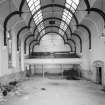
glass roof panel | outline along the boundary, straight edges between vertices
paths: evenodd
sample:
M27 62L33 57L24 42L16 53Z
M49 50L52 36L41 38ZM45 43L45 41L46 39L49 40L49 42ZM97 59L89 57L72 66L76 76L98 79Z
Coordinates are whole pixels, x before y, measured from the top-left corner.
M68 12L65 8L64 11L65 13L69 13Z
M36 10L34 8L32 11L32 14L34 14Z
M27 0L28 3L30 0Z
M45 30L43 30L40 34L41 36L45 34Z
M68 8L70 8L70 5L66 3L65 6Z
M72 15L69 11L68 15L71 17L72 17Z
M42 6L38 5L36 6L36 10L37 10Z
M30 8L30 10L33 10L34 9L34 5L33 4Z
M76 6L73 2L72 5L72 6L75 10L77 8L77 4Z
M40 11L36 13L33 18L36 25L38 25L43 19L42 11L40 10L41 6L40 0L26 0L30 9L32 15L38 10ZM42 21L41 25L38 26L38 31L40 32L44 27L44 23ZM45 31L44 29L43 34Z
M67 16L68 13L63 12L63 15Z
M40 1L38 0L37 0L34 5L36 5L34 6L40 5Z
M73 0L66 0L66 4L67 3L71 5L72 1Z
M38 12L37 13L37 14L41 14L41 11L40 11Z
M65 5L65 7L69 9L74 13L75 12L80 1L81 0L66 0ZM69 25L70 22L72 18L72 16L71 12L70 12L65 9L64 8L62 16L62 20L63 20ZM62 23L64 22L62 21L61 20L60 28L66 31L67 27L67 25ZM60 33L61 33L60 29L59 32Z
M64 34L64 30L63 32L60 28L59 31L59 32L63 37Z
M80 0L72 0L78 5Z
M75 9L71 7L72 12L74 13L75 11Z
M33 0L30 0L29 4L28 2L29 7L31 7L33 3Z

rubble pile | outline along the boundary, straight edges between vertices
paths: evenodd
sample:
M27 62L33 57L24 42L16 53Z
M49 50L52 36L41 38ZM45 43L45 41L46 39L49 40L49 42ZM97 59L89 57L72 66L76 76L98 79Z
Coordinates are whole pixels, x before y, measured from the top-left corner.
M5 97L8 95L12 96L17 95L18 96L26 94L24 93L24 89L22 89L19 85L17 81L12 81L14 82L9 82L9 83L4 85L0 83L0 102L2 102L6 101Z

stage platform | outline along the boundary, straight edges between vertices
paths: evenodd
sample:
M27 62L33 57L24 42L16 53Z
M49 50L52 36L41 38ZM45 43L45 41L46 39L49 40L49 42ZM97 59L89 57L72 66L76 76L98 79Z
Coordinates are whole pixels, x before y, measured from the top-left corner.
M81 64L82 60L81 58L55 58L49 59L51 58L45 59L40 58L42 59L38 58L35 59L36 58L34 58L32 59L24 59L24 63L27 64Z

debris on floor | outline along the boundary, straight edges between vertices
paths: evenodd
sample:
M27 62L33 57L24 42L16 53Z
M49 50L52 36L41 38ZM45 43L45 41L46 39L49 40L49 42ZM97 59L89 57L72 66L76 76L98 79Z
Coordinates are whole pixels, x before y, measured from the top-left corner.
M45 88L41 88L41 90L45 91L46 89Z
M15 95L20 96L22 96L26 94L24 90L25 89L19 88L17 88L15 92L14 91Z
M0 102L4 102L7 101L4 97L1 91L0 92Z
M57 104L62 105L105 105L105 96L104 92L101 92L99 86L96 84L94 84L89 81L82 80L78 81L73 80L69 81L64 79L65 80L59 80L45 79L45 80L38 78L33 78L35 79L26 80L28 81L19 82L16 87L9 92L8 93L7 97L3 96L1 92L1 98L0 105L59 105ZM52 84L53 82L53 86ZM94 100L96 101L93 101Z
M12 96L17 95L23 95L24 94L23 90L24 91L23 89L19 87L19 85L17 81L14 81L10 82L8 84L4 85L0 83L0 100L4 97L8 95Z
M105 86L103 86L102 91L104 91L105 93Z

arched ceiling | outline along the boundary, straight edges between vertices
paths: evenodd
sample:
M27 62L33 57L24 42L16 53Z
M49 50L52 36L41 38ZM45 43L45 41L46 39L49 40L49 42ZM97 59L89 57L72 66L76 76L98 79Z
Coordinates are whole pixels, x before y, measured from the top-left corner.
M14 2L15 6L17 2L17 4L16 8L7 15L6 15L3 26L4 28L4 45L6 45L6 38L7 38L6 34L9 29L10 29L15 26L13 25L14 23L16 27L19 27L16 35L17 35L17 48L19 48L19 40L21 40L21 36L25 36L22 34L25 33L27 29L28 31L28 32L32 33L35 39L35 40L39 41L40 38L48 32L56 32L63 36L62 37L66 38L67 42L66 43L70 41L70 39L74 41L75 41L75 37L74 39L72 39L72 35L76 35L80 36L80 37L76 39L80 40L80 43L82 43L81 38L83 36L77 34L79 33L75 30L83 31L87 31L88 35L89 50L90 48L91 50L91 30L89 26L83 22L78 21L78 20L81 17L82 19L82 15L78 18L77 12L78 13L82 12L86 14L90 19L93 13L95 14L94 16L98 15L98 17L102 18L105 24L105 14L100 8L92 7L93 4L93 1L92 3L89 1L91 0L16 0L12 2ZM83 4L84 2L85 8L86 9L81 10L81 8L78 8L82 1ZM24 22L21 28L21 23L16 25L17 22L15 21L22 21L20 20L24 20ZM96 0L94 0L95 3ZM96 4L95 4L96 6L98 5ZM75 34L72 33L76 32L75 33ZM67 35L65 34L66 32L67 34ZM82 51L82 46L81 49ZM3 0L5 1L7 0Z

